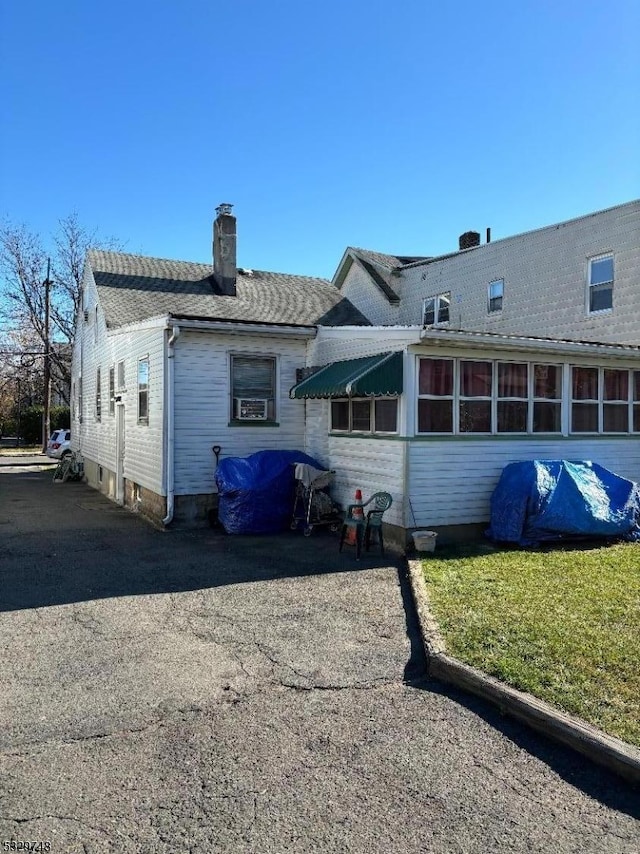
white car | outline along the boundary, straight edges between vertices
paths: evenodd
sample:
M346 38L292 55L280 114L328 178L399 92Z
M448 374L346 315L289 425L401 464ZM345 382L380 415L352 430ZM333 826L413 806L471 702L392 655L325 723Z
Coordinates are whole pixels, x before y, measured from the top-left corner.
M71 454L70 441L71 433L69 429L58 429L53 431L49 440L48 439L46 454L50 457L57 459L61 459Z

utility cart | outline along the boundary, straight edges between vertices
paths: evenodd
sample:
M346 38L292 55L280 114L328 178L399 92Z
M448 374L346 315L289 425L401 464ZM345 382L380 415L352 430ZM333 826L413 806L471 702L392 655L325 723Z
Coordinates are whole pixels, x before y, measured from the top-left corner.
M342 521L341 507L333 502L327 490L335 474L333 470L321 470L305 463L296 463L295 468L295 497L291 529L296 531L302 524L304 536L310 536L314 528L318 526L329 526L331 531L338 532Z

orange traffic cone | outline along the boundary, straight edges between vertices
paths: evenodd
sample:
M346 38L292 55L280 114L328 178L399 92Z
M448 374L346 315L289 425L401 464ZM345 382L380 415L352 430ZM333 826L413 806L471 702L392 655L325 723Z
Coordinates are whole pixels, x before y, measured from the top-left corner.
M351 514L353 519L360 520L364 519L364 512L362 506L362 494L361 489L357 488L355 492L354 504L358 506L353 507ZM355 545L357 535L355 527L350 527L347 532L346 542L351 545Z

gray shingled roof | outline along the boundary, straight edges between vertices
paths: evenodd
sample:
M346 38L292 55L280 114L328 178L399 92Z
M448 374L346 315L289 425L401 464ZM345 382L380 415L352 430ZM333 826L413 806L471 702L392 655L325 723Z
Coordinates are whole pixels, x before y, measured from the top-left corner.
M396 272L405 264L425 259L415 256L396 256L354 247L348 247L348 252L359 261L372 279L384 294L390 303L399 303L400 295L398 291L398 281Z
M328 281L318 278L260 271L238 271L236 296L215 294L212 265L160 259L101 250L90 250L87 256L96 284L100 303L110 328L166 314L234 321L305 325L371 325L367 318Z
M385 267L391 270L401 267L407 264L428 260L430 256L412 256L390 255L360 248L350 247L350 249L362 259L370 261L379 266Z

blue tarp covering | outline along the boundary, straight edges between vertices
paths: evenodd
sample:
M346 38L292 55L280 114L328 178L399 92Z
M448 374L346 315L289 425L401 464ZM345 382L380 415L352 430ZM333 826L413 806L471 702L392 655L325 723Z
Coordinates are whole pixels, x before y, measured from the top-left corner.
M618 476L598 464L586 461L573 462L564 460L536 460L509 464L504 469L491 499L491 523L486 535L494 540L529 545L573 536L620 537L630 540L640 540L640 490L637 484Z
M218 518L227 533L274 533L288 528L291 522L294 500L294 463L306 463L324 471L319 462L302 452L293 450L278 451L260 451L245 458L233 457L223 459L217 467L215 478L219 494Z

